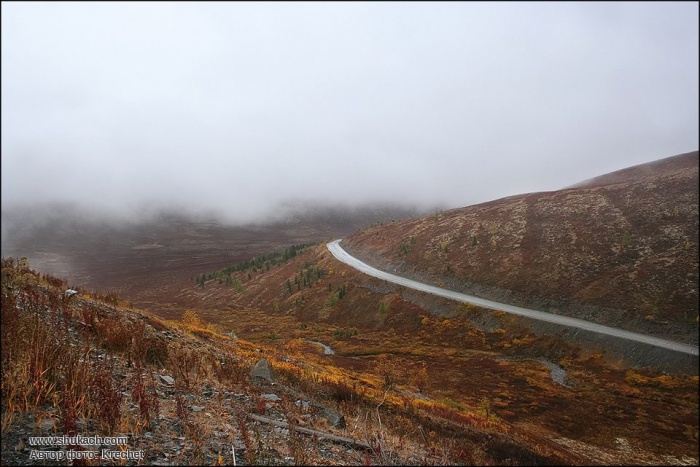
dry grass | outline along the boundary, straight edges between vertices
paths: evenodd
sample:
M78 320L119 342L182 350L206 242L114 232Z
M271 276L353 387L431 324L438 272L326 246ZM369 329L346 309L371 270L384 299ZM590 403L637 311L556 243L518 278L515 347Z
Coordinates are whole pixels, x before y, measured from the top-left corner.
M179 431L188 441L185 462L208 462L212 424L190 410L185 394L201 395L203 387L251 392L248 371L263 354L271 363L281 384L344 413L348 425L341 434L365 441L374 447L366 462L388 464L501 463L510 458L524 463L573 462L579 458L536 434L557 432L586 443L600 443L611 433L606 424L631 440L646 439L650 446L659 443L692 456L688 441L697 440L697 379L607 368L598 358L569 358L567 369L577 384L575 392L552 383L546 368L536 362L493 360L499 353L477 349L485 344L496 350L505 340L521 350L549 344L512 328L505 332L484 333L456 314L450 318L429 316L398 296L378 298L353 286L351 272L329 268L325 280L346 279L347 295L335 305L341 308L366 304L376 313L397 324L393 329L335 325L249 308L235 316L242 336L249 325L251 339L234 338L218 331L203 316L216 316L203 310L187 314L183 320L167 322L80 296L66 301L51 279L34 274L27 265L3 259L2 329L3 433L11 432L23 413L54 405L60 407L58 427L66 433L75 432L81 419L95 420L99 433L127 432L137 434L161 429L158 414L173 414L180 422ZM246 421L245 412L267 412L266 401L253 391L248 405L215 406L206 410L236 418L236 437L244 444L247 460L252 463L271 461L271 445ZM293 434L274 448L301 463L317 461L314 444ZM301 409L285 397L280 408L290 428L306 422ZM175 377L174 395L168 401L157 395L157 374L164 372ZM329 285L323 283L306 286L306 307L326 300ZM336 355L324 355L318 346L308 341L321 341L335 348ZM309 259L301 255L299 265L291 263L278 271L280 278ZM583 431L575 419L586 416L590 428ZM630 410L614 411L616 422L611 426L610 407L626 407ZM131 377L120 382L111 377L126 370ZM280 306L294 306L295 296L289 296ZM677 416L667 410L671 406L683 408ZM285 280L279 281L282 296L286 292ZM331 426L320 424L315 429L332 430ZM127 402L135 404L136 412L129 411ZM326 266L321 257L315 267ZM376 303L388 303L383 311Z

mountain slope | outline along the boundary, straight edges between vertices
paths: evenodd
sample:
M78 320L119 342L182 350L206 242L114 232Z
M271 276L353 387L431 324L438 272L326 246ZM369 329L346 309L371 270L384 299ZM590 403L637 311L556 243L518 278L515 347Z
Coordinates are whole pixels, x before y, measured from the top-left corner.
M2 439L0 455L1 465L64 465L67 454L95 455L100 464L111 464L104 451L129 456L130 463L152 465L435 465L444 463L554 465L577 463L581 458L567 447L536 445L528 433L512 434L506 423L492 415L454 409L437 402L389 394L378 378L335 368L316 349L299 338L286 345L255 343L221 334L191 312L183 322L167 322L143 312L118 305L118 300L82 290L66 290L66 281L31 270L26 261L10 258L2 260ZM80 436L87 441L45 444L33 437L55 438ZM654 456L646 450L633 456ZM272 371L259 371L268 365Z
M176 301L199 311L206 320L214 322L253 342L279 346L318 345L317 353L323 354L320 343L335 351L322 359L342 373L354 373L353 387L363 388L369 373L392 383L389 394L403 401L415 397L425 404L444 404L461 414L486 412L508 424L510 433L526 436L528 445L566 453L567 462L579 464L652 463L664 455L697 457L697 442L693 435L697 422L697 377L692 362L670 360L653 362L652 368L636 362L647 353L637 345L618 345L607 340L586 340L580 333L542 327L513 315L486 310L431 296L372 278L335 259L323 243L305 249L287 262L260 266L253 262L245 269L214 271L205 280L180 291ZM616 449L617 438L634 445L634 460ZM462 435L469 432L468 423L454 432ZM174 316L175 310L161 309L158 314Z
M418 212L413 208L388 205L367 205L354 208L322 205L301 207L292 204L279 207L279 212L265 222L242 224L205 216L168 212L121 220L110 217L108 213L90 214L73 206L59 205L32 206L24 208L4 209L2 213L3 238L2 251L4 256L27 257L33 266L45 273L54 274L104 293L114 291L140 306L153 301L164 302L197 275L249 259L253 256L297 244L316 242L324 238L349 235L357 229L376 223L415 216Z
M368 228L347 238L342 244L348 251L370 264L430 282L444 283L457 290L493 299L593 320L606 324L697 344L698 290L698 151L611 173L571 188L550 192L523 194L473 206L445 211L432 216Z
M143 449L148 463L213 464L233 445L240 463L430 464L643 464L698 465L698 365L692 373L640 368L565 331L547 332L517 317L433 297L370 278L333 258L324 244L311 245L280 257L268 252L235 266L234 257L198 266L181 277L152 266L157 252L178 251L183 260L201 260L194 251L219 250L217 227L196 229L183 237L175 222L162 222L162 237L144 229L140 238L122 237L123 262L110 250L98 260L125 276L139 272L140 289L127 289L126 300L140 299L154 315L184 322L164 321L126 306L111 294L105 304L83 290L69 300L64 294L67 282L31 272L23 261L3 260L3 429L2 464L25 464L32 447L21 446L28 434L66 434L78 414L80 434L129 434L128 449ZM359 233L376 244L354 244L376 263L416 275L432 267L431 281L465 282L454 274L460 257L453 252L483 247L486 261L500 253L522 263L561 253L551 245L545 253L526 248L528 235L546 240L572 207L557 199L587 201L591 193L575 192L617 186L608 182L602 187L573 188L559 192L524 195L475 206L422 218L378 226ZM289 427L300 426L365 441L373 447L365 453L326 441L320 442L292 434ZM446 239L482 209L486 233L474 241L466 234L462 249ZM261 356L269 359L279 380L273 385L253 380L248 371ZM506 214L515 220L523 206L548 221L533 226L526 215L518 246L506 250L506 242L519 237ZM307 413L303 402L318 403L345 416L347 427L335 429L317 405ZM609 320L622 312L591 304L583 310ZM38 372L27 372L34 356L59 356ZM245 415L253 412L288 424L286 432ZM106 238L92 238L93 246L74 245L97 256ZM502 287L481 285L481 290L517 299ZM686 170L697 172L697 153L676 176L681 181ZM583 241L580 228L574 245L584 251L598 251ZM667 332L674 327L642 318L641 322ZM250 233L260 249L276 243ZM574 303L561 297L547 300L550 306ZM634 250L629 238L620 257ZM27 393L39 403L25 407ZM411 225L411 236L394 238ZM75 379L75 367L90 378ZM112 406L99 403L101 396L113 401ZM142 380L146 391L132 390ZM434 250L418 250L422 241ZM54 351L53 342L62 342L60 352ZM118 404L119 411L102 411ZM141 272L134 265L150 265Z

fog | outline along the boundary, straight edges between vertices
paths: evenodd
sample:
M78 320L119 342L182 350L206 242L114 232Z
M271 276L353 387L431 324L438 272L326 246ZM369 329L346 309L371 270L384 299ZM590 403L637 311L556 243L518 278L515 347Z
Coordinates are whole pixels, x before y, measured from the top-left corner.
M628 3L338 3L140 2L48 3L2 2L2 209L49 202L76 204L85 209L122 216L161 209L218 213L232 220L259 220L292 205L400 203L424 209L434 206L459 207L526 192L559 189L611 171L698 149L698 30L698 3Z

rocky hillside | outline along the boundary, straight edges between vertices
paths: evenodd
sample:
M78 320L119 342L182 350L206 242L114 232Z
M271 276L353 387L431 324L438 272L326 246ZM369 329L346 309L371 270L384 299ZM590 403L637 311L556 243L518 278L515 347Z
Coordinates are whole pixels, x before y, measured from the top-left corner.
M407 416L401 407L430 405L432 421L442 420L439 412L460 422L453 429L437 430L436 437L468 437L473 429L469 417L475 415L504 424L498 429L516 439L527 439L524 445L557 453L567 463L635 464L669 462L683 463L696 458L697 375L697 357L686 366L663 362L663 371L637 366L638 357L652 354L636 345L617 347L615 343L582 338L581 334L561 329L547 329L508 313L490 311L431 296L380 281L367 276L334 259L324 244L305 248L287 261L276 261L279 257L271 254L202 276L170 300L197 311L207 320L254 342L278 346L288 352L289 346L315 347L323 362L342 374L351 376L349 385L362 392L372 377L390 384L389 399L398 402L398 407L382 404L382 420L388 424L387 411ZM161 316L177 316L178 310L151 304ZM422 443L421 425L403 421ZM617 449L621 442L631 448Z
M217 274L186 292L199 308L186 311L179 320L164 320L126 306L116 295L99 295L30 269L27 262L2 259L2 465L64 465L66 461L47 461L54 456L105 450L133 456L125 465L145 464L150 465L232 465L262 465L423 465L474 464L478 465L697 464L697 376L668 375L607 365L600 356L545 337L537 337L511 317L418 298L365 278L333 260L322 244L302 252L283 265L232 272L230 283ZM101 444L39 445L33 437L74 435L103 437ZM102 459L101 464L119 463Z
M524 194L481 204L442 212L426 217L375 226L344 239L343 245L348 251L376 266L488 298L579 317L694 344L698 342L698 156L696 151L608 174L559 191Z
M2 258L2 465L65 465L64 461L46 462L52 452L86 452L95 446L39 446L31 436L121 436L120 443L103 442L103 449L142 455L141 465L265 465L411 465L698 465L698 372L639 366L625 352L646 353L635 346L622 352L601 341L594 345L578 332L548 328L516 316L449 301L370 278L334 259L323 243L279 247L285 240L284 228L239 232L230 238L219 225L195 225L166 219L144 230L113 237L113 228L71 248L98 259L91 278L100 283L100 270L131 280L124 294L94 292L66 280L31 269L25 259ZM378 265L455 288L464 286L501 299L529 301L569 314L571 304L586 304L573 310L613 324L629 315L631 326L682 339L696 322L697 304L688 320L677 310L666 315L631 312L593 272L606 273L628 297L635 297L624 268L649 281L648 294L672 284L652 268L673 261L697 276L697 192L678 188L697 175L697 152L658 162L650 176L647 170L622 171L558 192L523 195L407 221L383 221L345 240L342 245ZM586 295L509 268L527 263L560 284L588 284L611 299L602 305ZM624 194L632 187L656 205L662 204L664 183L667 191L678 190L666 216L630 210L642 200ZM208 261L227 246L226 241L250 245L249 252ZM666 232L667 250L652 233ZM669 267L662 271L678 279L684 274ZM601 228L612 239L619 238L619 243L605 244ZM500 275L479 264L478 259L500 269ZM296 224L289 235L303 234L303 224ZM587 214L592 211L612 223L607 225ZM484 278L469 276L469 264ZM576 252L579 266L565 260ZM177 268L191 260L196 266ZM654 224L645 218L667 219Z
M119 297L98 295L79 288L68 288L65 280L33 271L26 262L9 258L2 261L2 465L65 465L69 456L83 456L75 465L433 465L458 462L481 463L561 464L565 459L552 449L530 448L531 439L509 435L505 424L494 417L467 413L423 401L397 398L379 378L352 379L325 364L316 347L299 338L281 346L243 340L201 320L195 311L186 313L181 321L164 321L149 314L119 305ZM455 426L467 425L469 430L455 434Z

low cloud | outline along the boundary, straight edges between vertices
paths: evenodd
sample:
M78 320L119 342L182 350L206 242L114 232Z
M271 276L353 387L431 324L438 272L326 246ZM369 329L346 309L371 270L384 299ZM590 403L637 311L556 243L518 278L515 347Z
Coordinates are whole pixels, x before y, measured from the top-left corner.
M698 5L694 3L492 4L469 3L368 4L358 3L20 3L2 3L2 209L28 203L60 202L121 216L160 209L218 213L230 219L255 220L276 213L284 203L404 203L422 208L463 206L523 192L558 189L604 173L698 148Z

